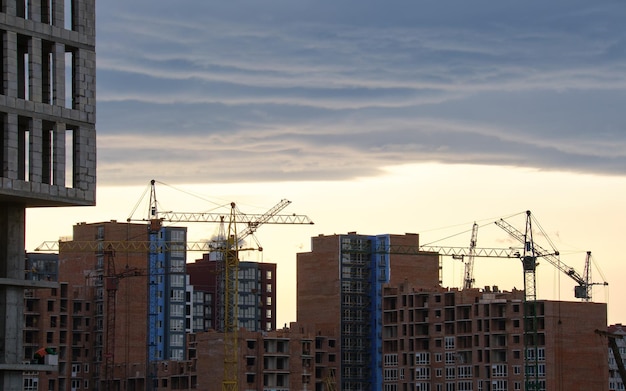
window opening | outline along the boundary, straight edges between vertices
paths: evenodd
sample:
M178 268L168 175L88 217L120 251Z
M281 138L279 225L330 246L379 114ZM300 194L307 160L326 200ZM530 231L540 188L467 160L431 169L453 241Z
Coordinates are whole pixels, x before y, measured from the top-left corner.
M75 150L74 133L76 129L75 128L67 127L65 134L65 179L64 183L58 185L66 187L74 187L74 176L75 158L74 160ZM69 183L72 186L68 186Z
M29 57L28 53L29 39L28 37L22 35L18 35L17 41L17 45L18 77L18 98L25 99L29 99Z
M65 57L65 108L74 108L75 86L75 65L74 63L75 59L75 55L74 51L70 48L66 48Z

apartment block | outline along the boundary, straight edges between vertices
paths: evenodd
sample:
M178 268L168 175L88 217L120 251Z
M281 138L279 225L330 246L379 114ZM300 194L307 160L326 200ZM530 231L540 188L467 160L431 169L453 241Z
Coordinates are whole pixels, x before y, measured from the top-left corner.
M246 261L240 261L238 271L238 294L239 298L238 321L239 327L251 331L270 331L276 329L276 304L277 280L275 263L262 263ZM224 326L223 277L222 263L219 253L204 254L202 258L185 266L195 293L198 297L203 296L200 300L204 300L203 308L196 307L198 317L194 318L194 331L223 330Z
M297 254L297 322L321 330L331 330L339 328L338 340L341 353L339 364L340 368L336 375L339 390L381 390L383 383L381 369L383 364L383 314L382 310L383 288L386 284L399 284L407 281L423 287L438 287L440 283L440 265L438 254L419 251L419 238L418 234L392 235L361 235L351 231L349 234L312 237L311 252Z
M268 390L282 391L295 390L306 390L319 391L333 389L340 389L335 377L339 367L340 353L339 342L335 336L330 336L297 323L291 323L290 327L267 332L254 332L242 330L238 333L239 352L238 357L239 389L245 391ZM204 375L198 378L197 389L209 391L217 391L222 389L224 350L222 333L211 331L196 334L198 372Z
M614 345L617 349L617 356L613 349L609 347L608 353L609 359L609 390L611 391L626 390L624 382L626 379L622 379L619 368L619 362L621 361L622 365L626 367L626 328L620 322L609 326L606 330L606 333L598 333L613 339ZM609 345L612 341L608 341Z
M538 300L533 307L537 313L530 318L524 310L524 291L503 292L496 287L466 290L424 288L406 283L396 286L386 286L383 301L384 330L383 335L383 390L390 391L408 390L421 391L499 391L535 389L542 390L607 390L606 373L608 366L606 344L599 343L595 330L606 323L606 304L585 302L562 302ZM536 323L536 330L529 332L532 323Z
M73 240L60 243L58 273L61 290L60 306L48 306L50 323L41 330L42 335L51 336L48 345L58 347L59 370L58 383L51 382L56 375L40 377L40 383L48 383L49 390L66 390L84 388L96 390L109 388L139 390L157 386L163 376L166 384L181 384L182 380L170 382L171 372L163 372L161 363L186 362L191 359L186 330L190 323L191 293L186 285L185 263L186 227L160 227L152 233L147 224L119 223L115 221L95 223L78 223L73 230ZM191 382L192 371L183 372L187 384ZM43 297L44 293L37 292L37 297Z

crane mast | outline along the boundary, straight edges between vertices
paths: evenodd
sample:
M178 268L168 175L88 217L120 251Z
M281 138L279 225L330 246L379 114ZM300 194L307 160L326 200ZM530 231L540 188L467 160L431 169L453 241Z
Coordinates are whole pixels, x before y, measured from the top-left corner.
M263 214L245 214L238 211L234 202L230 203L230 212L228 224L228 233L224 239L218 238L217 250L221 253L221 264L220 274L222 274L224 302L223 318L224 344L224 375L222 386L222 391L239 391L238 378L238 287L239 251L243 250L238 246L245 238L255 233L259 226L266 224L314 224L306 215L280 215L279 212L288 206L291 202L284 199ZM158 212L156 198L155 181L152 179L150 198L150 232L154 232L156 228L160 228L163 221L174 222L207 222L224 224L225 215L216 213ZM245 224L245 227L238 236L237 229L237 223Z
M465 264L464 273L464 280L463 289L470 289L473 287L474 281L473 275L474 259L476 255L477 236L478 230L478 224L474 222L472 228L472 232L469 249L468 259Z

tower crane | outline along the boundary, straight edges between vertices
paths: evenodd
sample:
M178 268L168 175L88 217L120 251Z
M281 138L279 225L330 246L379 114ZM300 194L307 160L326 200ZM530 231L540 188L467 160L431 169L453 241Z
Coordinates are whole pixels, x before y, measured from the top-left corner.
M517 240L524 244L524 255L523 262L527 295L529 299L536 300L535 276L536 268L536 258L541 257L568 276L578 284L575 288L575 297L589 302L591 298L591 285L608 285L608 282L595 283L590 281L591 277L590 264L591 256L591 252L587 252L587 257L585 263L585 274L582 276L573 268L562 262L559 257L560 254L558 250L554 250L550 251L543 248L534 242L532 236L532 219L530 211L526 211L526 232L523 233L501 218L494 223L504 230Z
M164 222L197 222L224 223L226 216L222 213L185 213L167 212L159 213L157 205L155 183L154 179L151 184L149 219L143 221L148 223L148 241L142 241L51 241L42 243L36 251L94 252L100 254L106 249L109 256L106 284L107 300L107 328L114 329L115 315L115 296L119 279L131 275L139 275L148 276L148 341L146 350L147 360L147 389L151 390L154 386L153 380L156 375L156 358L152 348L155 338L156 323L157 304L155 300L157 296L156 285L151 279L157 275L163 276L166 272L162 267L155 273L156 268L165 253L173 251L190 251L217 252L222 253L224 282L224 324L225 340L224 373L223 390L238 390L238 351L237 347L238 333L238 283L239 251L263 249L243 249L240 244L242 240L251 235L263 224L314 224L307 216L293 214L283 215L278 213L292 202L284 199L264 214L243 214L237 208L234 202L230 204L230 213L228 223L228 235L222 243L217 245L210 242L172 242L159 239L159 233ZM139 253L148 254L148 268L144 270L127 270L116 274L114 267L114 252ZM108 380L112 375L113 357L113 346L105 350L106 363L103 369ZM237 224L246 226L238 236ZM106 338L113 343L114 333Z
M239 212L234 201L230 205L230 211L227 236L218 250L222 253L224 294L224 376L222 384L222 391L239 390L238 382L238 277L240 242L255 232L262 224L314 224L306 215L280 215L279 212L289 205L290 201L283 199L279 203L263 214L246 214ZM151 180L149 232L151 240L156 238L163 222L197 222L224 223L224 215L215 213L163 212L159 213L156 196L155 180ZM245 224L245 227L238 236L237 224ZM155 252L151 252L149 260L159 255Z
M472 227L472 231L469 249L468 259L465 264L464 271L464 280L463 289L472 289L474 281L473 274L474 259L476 254L476 249L478 229L478 225L475 221Z
M555 249L551 251L544 249L533 240L533 229L531 212L527 209L525 232L523 233L501 218L494 223L524 245L523 253L521 257L524 275L524 292L525 296L524 309L525 339L524 337L526 374L526 390L532 390L539 389L538 368L538 344L537 321L536 280L537 257L541 257L571 278L578 284L575 288L575 297L588 302L591 298L591 286L595 284L590 281L590 252L588 252L585 268L585 277L581 276L575 269L564 264L559 258L560 252ZM602 285L609 285L605 281ZM529 371L530 367L534 369ZM533 354L529 355L532 350Z

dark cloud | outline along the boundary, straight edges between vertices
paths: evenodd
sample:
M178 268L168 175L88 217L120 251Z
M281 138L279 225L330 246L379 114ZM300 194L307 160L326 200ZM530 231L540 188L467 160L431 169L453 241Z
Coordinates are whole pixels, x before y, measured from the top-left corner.
M626 7L621 1L566 1L510 3L486 1L427 2L423 1L362 2L342 1L187 2L183 4L160 0L110 1L98 3L98 91L99 177L104 183L124 178L131 183L155 176L169 182L341 179L378 173L381 166L424 161L522 166L544 169L626 175L626 114L622 108L626 97L626 32L621 19Z

